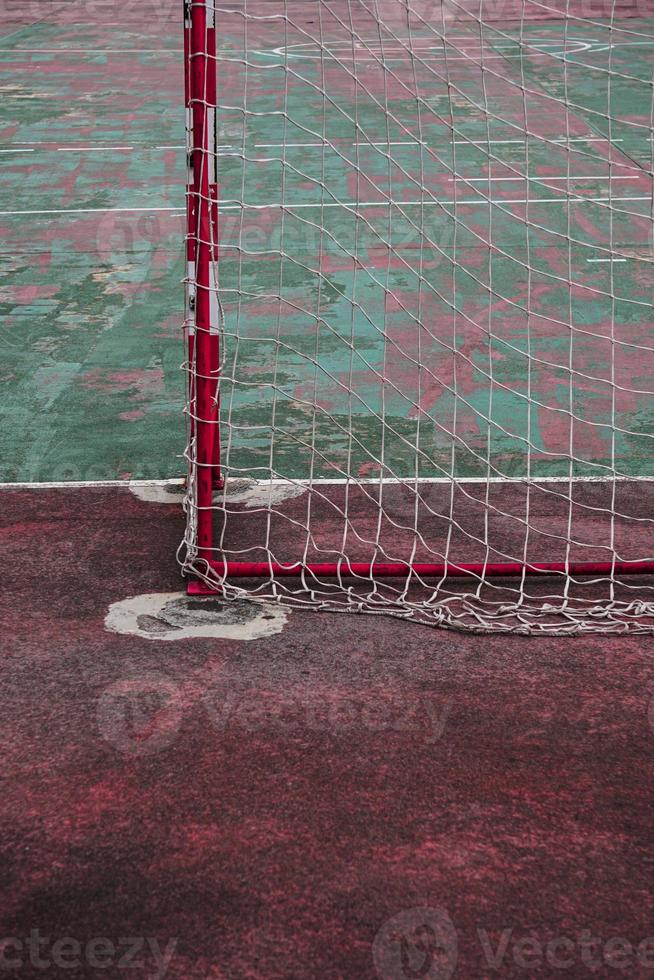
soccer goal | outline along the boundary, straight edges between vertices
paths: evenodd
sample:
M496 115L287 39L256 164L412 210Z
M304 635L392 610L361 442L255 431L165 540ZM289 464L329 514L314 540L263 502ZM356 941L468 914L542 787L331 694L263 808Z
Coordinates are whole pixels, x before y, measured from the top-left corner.
M240 0L235 5L186 0L185 25L188 176L186 309L189 471L183 563L193 594L244 595L327 609L364 610L453 627L527 632L654 631L654 273L652 239L654 148L654 1L561 0Z

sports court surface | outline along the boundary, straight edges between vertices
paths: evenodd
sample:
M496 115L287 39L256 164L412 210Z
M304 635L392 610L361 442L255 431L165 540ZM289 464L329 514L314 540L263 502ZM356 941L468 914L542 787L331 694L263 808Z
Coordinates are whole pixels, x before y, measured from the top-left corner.
M182 339L186 180L182 13L177 2L7 3L1 11L0 209L2 322L1 537L3 551L1 716L3 721L0 947L16 976L42 976L64 936L80 944L76 976L263 977L500 977L652 975L652 837L654 722L651 636L469 636L378 616L332 615L184 597L175 553L183 534L180 482L186 471ZM344 45L343 4L295 3L292 22L327 39L328 59L286 22L270 25L270 3L252 3L245 39L240 5L227 5L218 29L225 66L219 102L248 109L221 114L219 223L227 361L225 390L229 470L292 479L414 474L406 445L417 446L421 478L486 478L491 458L499 477L584 477L606 470L627 478L653 477L652 87L654 8L639 4L544 5L494 5L505 36L456 33L456 5L427 9L453 21L448 47L412 40L416 61L407 63L403 24L394 24L397 45L366 32L365 4L357 14L363 49L353 54ZM292 83L281 89L270 69L281 54L306 78L338 94L353 123L328 105L320 119ZM628 483L611 504L635 518L629 531L648 555L654 495L648 481ZM394 116L352 92L347 58L370 61L369 90ZM417 303L432 328L417 352L406 315ZM142 947L131 969L117 964L123 936L157 941ZM101 970L87 947L100 936L115 944ZM408 73L420 78L421 109L404 96ZM378 59L395 65L396 90L383 89ZM591 484L581 505L606 506L603 485ZM41 967L24 940L35 929L44 938ZM353 208L370 217L354 242L348 215ZM432 363L439 384L426 386L415 362ZM310 454L302 437L312 403ZM515 98L515 79L535 98ZM479 243L491 228L493 257ZM429 413L443 428L418 424ZM554 328L573 319L575 334ZM406 520L404 498L393 515Z

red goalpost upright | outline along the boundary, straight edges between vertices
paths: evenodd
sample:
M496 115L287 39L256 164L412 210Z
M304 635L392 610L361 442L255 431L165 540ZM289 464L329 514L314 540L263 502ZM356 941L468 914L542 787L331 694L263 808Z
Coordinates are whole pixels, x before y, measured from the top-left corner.
M219 387L220 341L216 312L217 206L217 162L215 142L216 126L216 70L215 15L212 3L185 1L185 71L187 151L187 266L186 325L190 371L188 381L191 436L194 452L192 480L197 516L198 557L209 561L213 556L212 503L214 490L221 486L220 465Z

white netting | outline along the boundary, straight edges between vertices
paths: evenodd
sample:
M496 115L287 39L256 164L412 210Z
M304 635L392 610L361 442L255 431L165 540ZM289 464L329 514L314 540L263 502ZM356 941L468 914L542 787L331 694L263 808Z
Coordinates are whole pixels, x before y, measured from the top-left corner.
M654 630L654 578L624 574L623 562L654 562L654 336L653 329L654 0L451 2L395 0L245 0L235 5L188 4L187 29L196 17L187 70L205 59L208 76L190 92L191 199L207 220L189 223L189 483L185 569L231 596L246 594L325 608L366 609L444 625L535 632ZM215 398L220 343L220 422L200 407L200 390ZM425 565L476 565L468 579L425 572ZM195 320L195 299L205 290L213 296L207 320ZM547 577L529 575L535 562L560 566ZM386 562L412 569L401 578L383 576ZM198 337L208 333L216 355L198 354ZM497 564L520 566L511 578L495 578ZM259 563L258 578L241 578L245 563ZM290 578L273 566L294 564L303 572ZM213 472L213 496L197 488ZM209 262L209 287L202 285L202 261ZM224 487L218 486L218 463L217 430ZM207 129L198 134L200 107Z

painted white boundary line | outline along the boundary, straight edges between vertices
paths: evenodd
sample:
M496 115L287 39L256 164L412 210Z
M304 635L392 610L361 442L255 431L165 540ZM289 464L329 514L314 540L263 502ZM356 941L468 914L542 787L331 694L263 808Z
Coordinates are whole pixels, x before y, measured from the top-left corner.
M610 175L586 175L552 176L519 175L510 177L471 177L463 176L449 177L447 182L483 183L492 182L507 182L526 181L544 184L548 182L561 181L570 182L588 180L599 181L640 180L647 176L643 171L643 175L626 175L622 176Z
M95 481L68 481L0 483L0 490L25 490L34 489L38 490L61 489L128 488L135 487L183 487L185 481L181 478L164 480L117 480Z
M654 475L650 476L619 476L575 477L571 480L567 477L532 477L528 482L526 477L457 478L441 477L423 478L417 481L418 486L436 484L449 486L453 483L470 485L501 484L563 484L596 483L603 484L639 482L646 483L654 483ZM0 490L28 490L120 488L126 489L137 488L183 488L185 481L180 478L164 480L59 481L35 483L26 482L0 483ZM399 485L411 488L417 484L413 478L385 478L381 480L372 478L348 479L278 479L251 481L254 487L259 488L282 486L296 486L308 488L312 486L379 485ZM233 477L234 485L243 482L243 478Z
M23 210L1 211L0 215L30 215L53 214L96 213L110 213L114 212L123 213L132 213L177 212L181 215L186 213L183 206L173 207L154 207L125 207L103 208L59 209L37 210Z
M26 47L12 47L10 48L0 48L0 53L16 53L38 55L44 53L53 54L81 54L93 57L101 56L110 53L132 54L137 53L141 54L146 53L168 53L176 57L180 55L180 51L176 48L162 48L140 49L136 48L122 49L95 49L91 48L85 49L78 49L62 47L48 48Z
M10 147L0 148L2 154L35 152L34 147L40 147L42 152L85 152L170 150L185 151L186 147L178 144L166 145L137 144L129 146L112 146L101 144L81 146L52 146L49 141L16 141L21 144L16 148ZM417 140L411 141L365 141L361 143L348 143L347 145L364 149L368 147L415 147L436 148L441 145L454 145L479 147L487 145L524 145L526 139L514 139L478 140L456 139L430 142ZM553 138L529 134L529 139L535 139L548 144L589 143L624 143L625 139L616 137L610 141L606 138L597 137ZM254 149L285 148L302 148L333 149L332 143L277 143L255 144ZM217 155L222 156L242 156L241 144L217 146ZM629 143L641 140L653 142L654 138L635 134L630 138ZM612 179L639 179L636 177L615 177ZM567 177L553 177L548 179L567 179ZM570 179L590 179L585 177L573 177ZM593 175L601 179L606 179L600 175ZM512 178L492 178L496 179L514 179ZM482 181L487 178L475 178ZM459 177L457 179L472 179Z
M442 144L453 145L472 145L477 146L505 144L522 145L529 140L537 140L545 142L565 145L569 143L581 142L588 143L596 142L607 143L619 143L624 142L624 138L616 138L609 140L608 138L587 136L581 137L559 137L555 138L531 133L526 138L516 139L507 139L475 140L471 139L435 140L433 144L424 140L394 141L365 141L361 143L351 143L350 146L364 148L368 145L376 147L393 146L429 147ZM332 144L328 142L294 143L288 142L286 143L277 143L255 144L255 148L277 148L281 147L308 148L329 148ZM641 138L637 133L631 138L636 139ZM643 138L650 140L649 136Z
M93 146L71 147L64 147L60 146L55 148L57 152L88 152L111 151L131 151L135 149L133 146Z
M218 211L248 210L257 211L276 209L284 209L290 212L300 209L357 208L379 207L384 208L391 206L405 207L410 206L458 206L467 205L478 206L522 204L548 204L552 203L570 205L579 204L612 202L651 201L653 195L621 197L611 195L602 197L571 197L515 199L496 198L492 200L484 197L472 199L445 200L437 199L405 201L356 201L342 202L282 204L278 203L258 205L240 203L219 205Z
M390 206L404 207L417 206L439 206L450 207L467 205L474 206L494 206L520 204L558 204L571 205L592 203L650 201L652 195L620 197L611 195L603 197L583 197L531 198L511 199L497 198L492 200L485 198L450 200L431 199L427 201L363 201L289 204L273 203L259 205L238 203L218 205L219 212L239 210L259 211L284 209L290 212L300 209L363 208L386 208ZM128 207L0 211L0 216L10 216L99 213L159 213L163 212L185 214L185 209L181 206L175 207Z
M34 152L32 146L61 152L117 150L145 150L160 149L187 150L183 144L157 145L144 143L127 146L111 146L100 143L82 146L52 146L52 140L24 141L16 140L17 148L7 147L0 149L0 153ZM435 148L441 145L483 146L488 145L522 145L528 140L524 139L502 139L480 140L469 139L437 140L430 142L425 140L373 141L366 140L360 143L347 143L347 145L363 149L367 146L376 147L416 147ZM626 141L622 138L611 139L600 137L552 137L529 134L528 139L541 141L549 144L588 143L621 143ZM309 143L288 142L278 143L253 144L255 149L270 148L306 148L327 149L334 148L331 142L313 142ZM236 143L232 145L219 145L216 150L226 152L241 150L242 143ZM652 142L654 138L633 133L628 142L640 140ZM334 141L338 146L340 141Z

